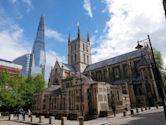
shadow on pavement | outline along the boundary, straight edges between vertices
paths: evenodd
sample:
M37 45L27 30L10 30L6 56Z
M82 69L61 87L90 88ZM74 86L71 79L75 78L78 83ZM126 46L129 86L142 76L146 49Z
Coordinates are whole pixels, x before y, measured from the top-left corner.
M136 120L132 120L127 123L121 125L166 125L166 120L164 116L164 112L162 111L160 112L154 112L156 113L152 112L154 113L140 114L142 115L138 114L131 117L136 118Z

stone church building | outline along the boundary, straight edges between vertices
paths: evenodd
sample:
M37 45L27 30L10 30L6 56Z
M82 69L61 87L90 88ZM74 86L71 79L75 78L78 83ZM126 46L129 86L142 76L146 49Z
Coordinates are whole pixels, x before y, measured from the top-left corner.
M56 61L54 66L51 71L49 80L48 87L39 93L34 94L33 99L33 113L40 114L49 114L54 115L58 118L62 116L66 116L70 119L75 119L81 115L85 117L83 118L89 119L93 117L105 116L112 113L112 106L115 106L117 112L121 112L126 108L142 107L143 106L155 105L159 100L158 90L156 84L153 72L152 65L151 53L148 47L144 47L141 49L137 50L115 57L92 64L91 55L91 48L89 34L87 34L87 40L82 40L80 33L80 29L78 25L78 31L77 38L73 40L70 39L70 32L68 39L68 64L63 63Z

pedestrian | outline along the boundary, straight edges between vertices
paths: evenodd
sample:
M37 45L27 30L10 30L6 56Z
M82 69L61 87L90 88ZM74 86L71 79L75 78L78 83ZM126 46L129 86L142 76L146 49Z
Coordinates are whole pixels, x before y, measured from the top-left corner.
M25 120L25 116L26 112L27 111L23 110L22 115L24 122Z
M31 115L31 111L32 110L28 109L28 114L29 118Z
M114 105L112 105L112 110L115 118L116 114L116 106Z
M22 116L23 120L25 120L25 112L22 107L21 109L20 107L19 111Z

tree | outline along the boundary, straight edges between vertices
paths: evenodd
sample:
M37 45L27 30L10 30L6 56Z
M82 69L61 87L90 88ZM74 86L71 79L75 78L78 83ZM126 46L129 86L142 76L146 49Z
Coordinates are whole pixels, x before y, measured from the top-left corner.
M161 72L162 79L165 85L166 85L166 67L164 67L164 63L161 52L155 49L154 50L154 54L156 62L156 63L158 67Z
M17 80L15 76L10 76L8 72L3 72L1 73L0 74L0 100L1 100L0 102L0 106L4 108L2 109L12 109L18 105L21 100L21 97L19 89L20 84L17 84L21 82L18 79Z
M26 85L26 90L25 90L23 95L22 96L22 100L23 106L21 107L24 107L26 109L31 109L32 102L32 98L33 94L41 91L45 86L45 81L42 75L39 74L34 77L30 76L26 79L26 83L27 87Z
M164 67L164 63L161 52L155 49L154 50L154 54L157 65L160 70L162 70Z
M7 73L9 72L4 72L0 73L0 109L8 110L12 110L16 109L20 107L27 109L31 108L32 102L32 98L33 94L40 91L44 88L45 84L44 77L43 79L42 75L38 75L34 77L31 77L25 78L19 74L18 74L15 76L11 76Z

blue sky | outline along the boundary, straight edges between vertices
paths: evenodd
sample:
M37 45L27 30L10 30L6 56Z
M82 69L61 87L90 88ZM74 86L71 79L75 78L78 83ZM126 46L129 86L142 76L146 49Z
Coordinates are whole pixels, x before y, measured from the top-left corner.
M105 59L134 50L134 46L136 45L136 41L146 38L149 33L153 44L157 49L161 51L165 62L166 62L166 54L165 50L166 44L165 40L166 32L166 21L164 16L164 12L161 0L133 0L73 0L0 0L0 58L4 59L11 60L28 52L31 52L32 47L35 37L37 28L41 14L43 14L45 18L46 30L45 34L45 38L47 61L47 67L53 66L56 59L62 61L67 62L67 43L68 33L70 30L71 38L75 38L77 33L77 29L76 25L78 21L81 29L81 35L83 39L87 39L85 38L88 31L90 33L92 48L91 47L92 57L92 62L99 61ZM48 78L49 71L49 67L46 75Z

